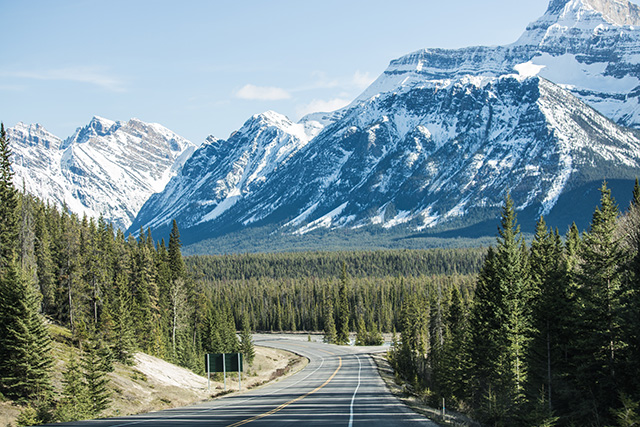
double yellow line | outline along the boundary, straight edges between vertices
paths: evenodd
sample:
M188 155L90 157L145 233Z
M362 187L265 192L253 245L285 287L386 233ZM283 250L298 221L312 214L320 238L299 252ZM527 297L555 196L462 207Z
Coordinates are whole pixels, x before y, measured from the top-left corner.
M288 406L303 399L312 394L318 391L327 385L336 375L341 368L342 364L342 358L338 356L339 364L337 368L329 378L322 384L313 390L307 393L285 403L269 411L259 415L238 422L230 425L227 427L235 427L240 426L276 413Z

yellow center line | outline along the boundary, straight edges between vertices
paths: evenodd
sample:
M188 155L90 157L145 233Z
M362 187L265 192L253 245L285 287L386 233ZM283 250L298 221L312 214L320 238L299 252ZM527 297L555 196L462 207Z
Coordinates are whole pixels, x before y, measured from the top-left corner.
M265 417L276 413L288 406L296 402L301 400L325 387L336 375L341 368L342 364L342 358L338 357L339 361L339 365L330 377L322 384L313 390L307 393L285 403L265 413L237 422L226 427L237 427Z

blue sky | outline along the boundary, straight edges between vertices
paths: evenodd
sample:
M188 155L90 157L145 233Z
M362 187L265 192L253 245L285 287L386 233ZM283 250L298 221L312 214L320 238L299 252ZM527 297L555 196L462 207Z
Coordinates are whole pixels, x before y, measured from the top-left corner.
M271 109L297 120L307 112L338 109L353 99L386 68L390 60L425 47L453 48L475 45L500 45L514 42L529 23L544 14L549 0L514 1L510 0L388 0L231 0L227 1L75 0L58 1L0 0L1 31L0 44L0 120L10 127L18 122L39 123L62 139L72 134L77 127L85 125L93 115L125 121L134 116L144 121L159 123L198 144L210 135L225 139L252 115Z

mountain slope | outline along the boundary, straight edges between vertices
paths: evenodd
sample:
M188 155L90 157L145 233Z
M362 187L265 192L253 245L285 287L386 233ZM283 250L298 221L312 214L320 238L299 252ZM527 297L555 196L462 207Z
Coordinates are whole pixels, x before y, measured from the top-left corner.
M174 218L180 218L183 227L193 226L200 223L214 220L245 196L254 192L266 183L275 170L284 167L294 153L300 150L318 133L322 126L317 120L309 120L301 124L295 124L285 117L274 112L267 112L252 117L226 141L209 137L184 166L176 179L171 180L162 193L152 195L132 227L135 232L140 225L154 228L166 224Z
M427 82L401 93L380 94L345 111L344 115L284 162L274 165L258 186L242 185L240 190L228 191L227 182L241 182L252 175L233 163L216 158L210 168L205 161L213 158L203 147L186 163L182 173L167 186L167 191L153 196L143 208L136 222L143 220L145 212L155 212L159 206L180 206L160 220L176 217L186 236L218 236L250 226L282 227L292 233L304 234L319 228L378 226L386 228L404 225L418 231L438 227L446 227L462 218L471 223L494 216L509 190L519 210L528 210L531 216L550 214L563 193L592 181L607 179L633 179L640 171L640 141L637 131L615 124L562 88L542 78L512 75L440 86ZM215 204L205 205L201 193L222 188ZM143 225L162 228L162 220L157 222ZM217 148L225 142L213 141L211 150ZM238 134L246 138L248 127ZM272 144L274 140L268 137L263 143ZM214 173L224 165L224 173ZM224 180L210 178L224 176Z
M26 125L21 123L7 130L13 152L14 179L17 187L34 194L59 206L66 205L74 213L96 217L101 215L117 227L125 229L129 226L142 205L152 193L161 191L195 149L193 144L158 124L147 124L134 118L126 122L115 122L95 116L88 125L79 129L70 137L63 141L45 130L41 125Z

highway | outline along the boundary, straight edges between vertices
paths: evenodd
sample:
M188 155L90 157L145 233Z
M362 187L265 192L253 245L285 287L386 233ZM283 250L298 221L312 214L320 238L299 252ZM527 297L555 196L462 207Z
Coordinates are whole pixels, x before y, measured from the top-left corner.
M278 348L291 351L306 357L311 361L303 370L275 383L239 394L230 395L189 407L166 410L142 415L60 424L56 425L83 425L113 427L136 426L225 426L230 427L247 426L285 426L289 425L330 426L399 426L414 425L437 426L432 422L420 415L414 413L388 392L371 358L364 353L372 350L366 347L337 346L277 336L263 335L254 337L256 345Z

